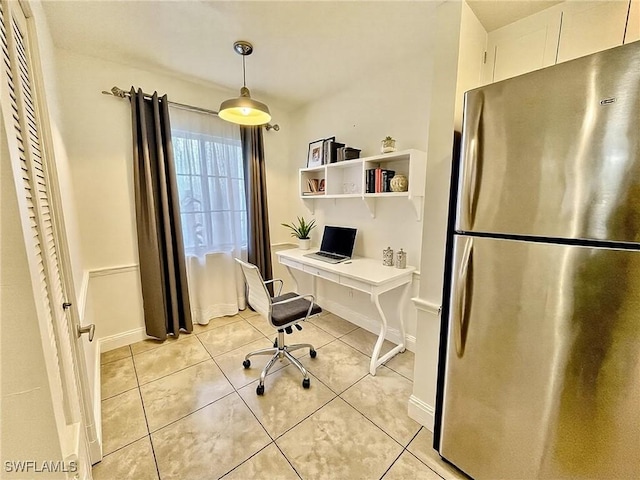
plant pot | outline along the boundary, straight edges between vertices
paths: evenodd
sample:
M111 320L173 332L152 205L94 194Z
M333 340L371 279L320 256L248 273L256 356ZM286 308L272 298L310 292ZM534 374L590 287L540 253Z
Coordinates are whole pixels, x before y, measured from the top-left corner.
M381 143L381 152L384 153L388 153L395 152L396 148L395 143L396 143L395 139L383 139Z
M310 248L310 239L308 238L304 239L299 239L299 249L302 250L309 250Z

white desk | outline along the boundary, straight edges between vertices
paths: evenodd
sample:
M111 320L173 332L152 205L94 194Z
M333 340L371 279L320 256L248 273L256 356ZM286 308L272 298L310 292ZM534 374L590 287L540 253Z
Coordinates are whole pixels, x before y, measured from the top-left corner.
M370 374L375 376L376 368L398 353L405 351L404 310L415 267L409 266L405 269L383 266L382 261L369 258L355 257L350 261L337 264L331 264L303 256L310 250L291 249L276 252L280 264L285 265L295 283L298 291L298 284L290 269L295 269L312 275L313 283L313 294L316 295L316 278L320 278L364 292L369 294L380 316L381 322L381 329L373 351L370 366ZM387 318L379 302L379 296L383 293L400 287L404 287L401 300L397 306L397 310L400 326L401 343L386 354L379 358L380 353L387 330Z

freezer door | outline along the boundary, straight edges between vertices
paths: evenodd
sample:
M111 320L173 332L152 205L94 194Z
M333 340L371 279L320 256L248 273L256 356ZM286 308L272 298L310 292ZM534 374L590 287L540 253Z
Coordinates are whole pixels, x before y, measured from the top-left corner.
M466 232L485 232L531 236L640 242L640 41L630 44L467 92L463 127L462 160L456 230Z
M454 245L454 276L450 308L440 454L475 479L640 479L640 252L459 236Z

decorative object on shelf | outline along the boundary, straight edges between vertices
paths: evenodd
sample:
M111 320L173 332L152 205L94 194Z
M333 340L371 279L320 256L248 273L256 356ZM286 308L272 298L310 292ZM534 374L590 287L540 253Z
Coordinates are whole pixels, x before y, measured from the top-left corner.
M406 251L405 253L401 247L400 251L397 252L396 257L396 262L395 264L396 268L402 269L406 268L406 256L407 258Z
M235 98L224 101L220 106L218 114L219 118L229 122L244 125L263 125L268 123L271 119L270 111L267 105L251 98L249 90L246 85L245 57L249 55L253 52L253 47L250 42L242 41L238 41L234 43L234 49L238 54L242 56L243 74L243 86L240 91L240 96Z
M324 146L325 139L321 139L313 142L309 143L308 157L307 162L307 168L315 167L323 166Z
M344 144L338 143L336 149L336 161L339 162L360 158L360 154L361 150L350 147L346 147Z
M342 193L345 194L355 194L356 192L356 184L353 182L344 182L342 185Z
M406 176L401 174L397 174L390 180L391 192L404 192L408 191L408 180Z
M350 147L345 147L344 150L344 160L348 160L360 158L360 154L361 150Z
M394 260L394 254L393 250L389 247L388 248L383 250L383 265L386 266L393 266Z
M390 136L386 136L381 142L381 151L382 153L386 153L395 152L396 150L396 140L394 139Z
M299 239L299 248L302 250L308 250L310 247L310 239L309 235L311 231L315 226L315 219L313 219L307 223L303 217L297 217L297 224L292 223L288 224L282 223L281 225L286 227L292 230L291 236Z

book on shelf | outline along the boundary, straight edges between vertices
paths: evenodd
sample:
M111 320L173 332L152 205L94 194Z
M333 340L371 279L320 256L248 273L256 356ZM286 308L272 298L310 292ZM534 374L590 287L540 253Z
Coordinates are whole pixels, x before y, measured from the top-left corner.
M391 180L395 175L395 171L381 168L376 168L367 170L366 175L366 193L384 193L391 192Z
M324 193L324 179L320 180L320 179L311 178L313 179L308 179L307 182L308 188L310 193L314 193L319 192ZM322 183L322 187L321 189L321 185Z
M391 192L391 180L395 175L395 171L391 170L387 170L383 169L381 174L382 176L382 188L381 192L384 193Z
M325 192L323 191L319 191L315 192L302 192L302 195L305 196L312 196L325 195Z
M367 169L366 171L365 186L365 193L374 193L375 191L375 169Z
M334 137L324 139L323 144L323 164L327 164L336 163L338 160L338 149L345 147L345 143L336 142Z

